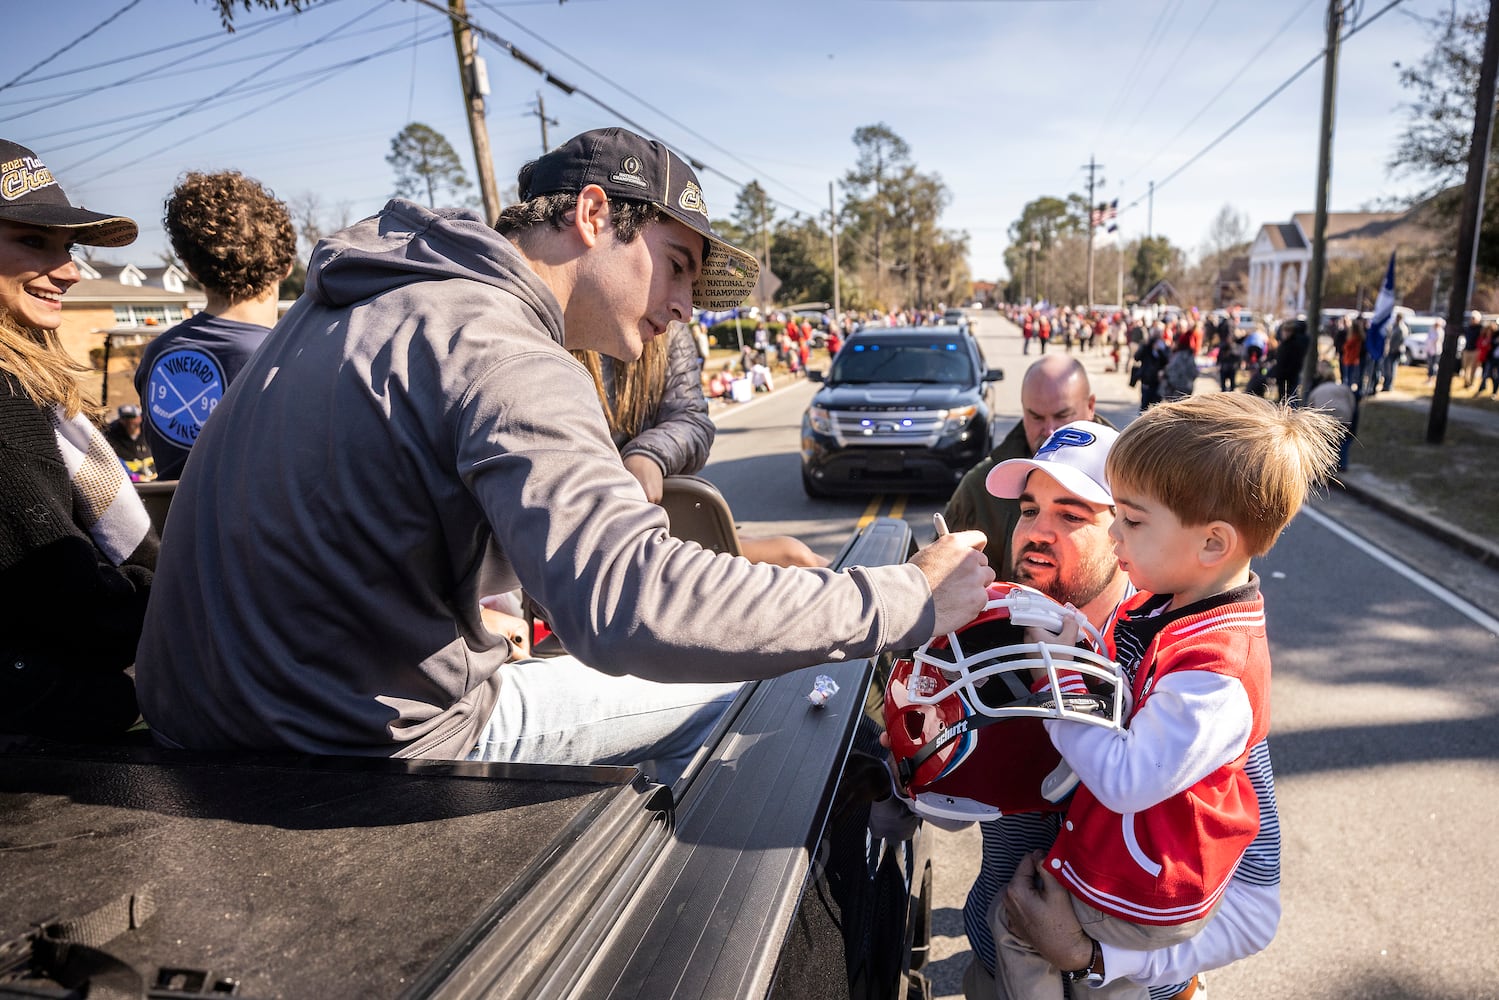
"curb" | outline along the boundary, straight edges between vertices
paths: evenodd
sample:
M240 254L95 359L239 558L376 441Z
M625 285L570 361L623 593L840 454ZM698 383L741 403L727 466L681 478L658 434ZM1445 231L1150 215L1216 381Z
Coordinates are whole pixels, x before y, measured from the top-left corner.
M1423 532L1429 536L1454 548L1488 568L1499 569L1499 548L1458 529L1438 519L1400 503L1392 501L1379 493L1347 480L1337 480L1333 485L1354 499Z

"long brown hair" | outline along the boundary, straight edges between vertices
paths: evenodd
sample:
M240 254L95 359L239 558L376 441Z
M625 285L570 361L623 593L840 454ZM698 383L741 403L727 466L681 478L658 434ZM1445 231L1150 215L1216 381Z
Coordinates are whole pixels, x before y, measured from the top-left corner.
M8 312L0 311L0 369L15 378L24 393L40 406L59 404L69 419L82 411L92 418L97 418L102 409L83 396L79 378L92 370L67 355L55 331L19 325Z
M671 331L648 341L640 358L634 362L612 361L612 387L605 389L601 358L597 351L575 350L571 352L588 370L593 379L613 437L618 444L623 444L654 424L656 414L665 391L669 337L673 335Z

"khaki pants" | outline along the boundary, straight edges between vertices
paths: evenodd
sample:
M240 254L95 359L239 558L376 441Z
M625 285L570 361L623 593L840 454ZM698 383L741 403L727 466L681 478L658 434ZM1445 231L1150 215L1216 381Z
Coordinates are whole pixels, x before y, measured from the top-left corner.
M968 971L976 970L975 988L984 988L979 978L990 981L988 997L1000 1000L1065 1000L1068 991L1059 971L1025 942L1010 933L1006 920L1002 892L996 895L987 915L997 954L996 976L991 980L976 960ZM1141 951L1150 951L1184 942L1197 934L1213 916L1212 912L1200 919L1182 924L1166 926L1134 924L1103 913L1072 897L1073 908L1084 932L1093 939L1120 948ZM1122 977L1099 988L1083 990L1089 1000L1148 1000L1148 988ZM964 989L967 994L969 981L965 974Z

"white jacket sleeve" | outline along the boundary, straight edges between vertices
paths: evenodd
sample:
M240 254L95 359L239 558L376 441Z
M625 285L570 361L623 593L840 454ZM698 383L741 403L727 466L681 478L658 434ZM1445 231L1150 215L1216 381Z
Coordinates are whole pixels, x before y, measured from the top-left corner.
M1164 676L1131 719L1127 730L1118 732L1078 722L1051 719L1044 723L1055 747L1103 806L1117 813L1139 812L1187 789L1246 750L1252 729L1252 715L1247 693L1237 680L1205 670L1181 670Z
M1133 951L1102 944L1106 982L1124 978L1143 985L1168 985L1188 980L1197 973L1223 967L1264 950L1275 936L1281 912L1279 885L1256 885L1234 878L1229 884L1213 917L1199 933L1183 943L1149 952Z

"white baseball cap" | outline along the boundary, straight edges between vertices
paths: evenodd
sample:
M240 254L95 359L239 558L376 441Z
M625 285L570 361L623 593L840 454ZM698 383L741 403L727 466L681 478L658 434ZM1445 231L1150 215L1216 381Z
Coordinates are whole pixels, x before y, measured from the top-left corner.
M1007 460L998 464L989 472L985 482L988 492L997 498L1016 499L1023 493L1028 474L1037 470L1047 473L1070 492L1091 503L1112 506L1114 502L1105 473L1105 463L1110 449L1119 436L1119 432L1105 425L1089 420L1079 420L1060 427L1049 436L1032 458Z

